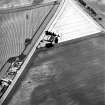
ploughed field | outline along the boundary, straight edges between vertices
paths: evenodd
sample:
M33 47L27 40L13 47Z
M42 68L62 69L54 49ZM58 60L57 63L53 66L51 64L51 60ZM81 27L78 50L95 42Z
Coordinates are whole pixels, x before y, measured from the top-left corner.
M88 6L94 10L97 14L97 15L98 16L94 17L99 24L101 24L105 29L105 0L81 0L79 1L84 1L86 4ZM87 11L89 12L88 9ZM102 19L97 19L100 18ZM91 11L90 10L90 12L91 12ZM92 13L92 15L93 15L93 14Z
M99 36L96 36L92 38L88 38L83 40L77 40L65 42L64 44L57 45L53 48L49 49L43 48L37 51L32 58L30 62L27 66L25 74L24 74L20 80L20 82L18 82L17 87L11 95L12 97L7 100L7 105L105 105L105 96L104 98L105 92L105 37L103 34L99 34Z
M29 10L25 9L21 11L22 10L10 12L10 10L8 14L8 9L6 13L2 13L0 12L1 13L0 16L0 69L2 66L6 61L9 57L11 57L18 56L23 50L25 46L24 43L26 38L32 38L32 37L34 34L38 29L41 24L44 20L46 16L49 12L53 6L54 5L48 5L46 6L37 8L33 8Z

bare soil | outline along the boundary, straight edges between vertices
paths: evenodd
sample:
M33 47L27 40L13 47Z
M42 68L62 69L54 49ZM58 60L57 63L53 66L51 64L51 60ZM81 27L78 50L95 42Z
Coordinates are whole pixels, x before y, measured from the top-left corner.
M105 96L104 98L105 92L105 41L105 36L101 35L99 37L91 38L86 40L73 42L74 43L67 43L64 45L54 47L56 48L48 49L43 49L39 51L37 51L37 56L36 54L33 56L31 61L27 68L27 73L23 76L20 84L18 88L9 102L8 105L105 105Z

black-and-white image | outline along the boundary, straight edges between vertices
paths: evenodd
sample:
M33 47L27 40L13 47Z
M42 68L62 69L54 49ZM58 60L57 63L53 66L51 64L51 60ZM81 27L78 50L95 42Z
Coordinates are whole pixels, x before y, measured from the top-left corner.
M0 0L0 105L105 105L105 0Z

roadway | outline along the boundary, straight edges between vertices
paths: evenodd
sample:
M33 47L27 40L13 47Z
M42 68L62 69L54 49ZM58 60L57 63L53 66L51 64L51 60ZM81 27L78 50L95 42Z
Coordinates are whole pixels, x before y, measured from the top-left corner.
M46 105L52 104L55 105L105 105L104 103L105 87L104 88L105 81L104 77L105 73L105 66L104 68L105 62L105 35L102 33L96 33L98 34L94 34L91 36L75 39L74 40L65 42L58 45L55 45L55 47L50 49L45 49L47 48L37 50L37 51L33 56L28 64L26 68L26 71L22 76L17 84L14 89L14 94L11 94L11 98L8 98L8 102L7 104L5 103L4 105L41 105L39 104Z
M56 4L54 1L53 4L52 8L44 19L40 25L38 29L37 28L34 34L34 36L32 42L24 52L24 54L27 54L28 52L28 55L25 61L21 67L19 71L13 81L9 88L8 88L6 92L1 99L0 102L2 104L12 89L17 81L20 77L20 76L24 70L30 59L35 51L37 46L42 38L43 38L44 34L43 32L43 35L41 35L46 26L49 22L56 11L59 5L58 6L59 3Z
M7 97L7 96L9 93L12 94L12 93L10 93L12 90L13 89L13 91L15 90L13 88L14 87L17 80L19 79L22 74L26 66L26 67L30 60L32 56L35 53L36 48L38 44L43 37L44 35L44 31L43 32L44 28L46 27L46 29L45 30L47 30L54 26L53 25L51 26L52 23L55 19L58 13L60 10L64 2L64 1L62 0L61 4L62 4L61 7L59 7L59 9L57 10L56 14L54 15L55 12L53 11L53 12L51 16L53 16L54 15L53 19L50 21L50 24L48 20L47 23L45 22L46 24L42 24L42 26L40 27L41 30L38 30L35 34L37 38L34 38L33 43L36 42L35 45L29 54L27 58L22 66L17 76L16 77L13 82L12 85L10 85L9 89L6 91L6 93L4 94L4 97L2 98L1 103L6 99L6 101L4 102L4 105L5 105L5 102L7 103L8 101L7 101L9 96ZM91 35L92 36L94 33L99 33L100 31L103 31L103 30L101 30L100 26L98 26L91 18L90 20L93 21L93 23L96 25L96 27L98 27L99 30L98 31L96 30L97 28L96 28L94 33L91 33L87 35L84 35L85 36ZM55 11L56 11L57 7L55 7ZM41 37L39 38L39 35L41 35ZM84 36L79 36L79 38ZM51 19L51 17L49 19L47 18L49 20ZM47 25L48 22L49 24ZM36 40L38 41L36 42ZM37 35L38 35L38 38ZM37 39L40 39L40 40ZM42 28L42 27L44 27ZM71 34L69 33L69 34ZM78 38L78 36L77 37ZM69 39L69 40L71 40ZM6 98L7 97L7 99ZM76 5L75 6L76 6ZM47 27L46 26L47 26ZM51 27L50 27L51 26ZM99 38L100 39L100 38ZM103 42L104 42L104 41Z
M0 65L0 69L2 66L6 61L9 57L17 56L23 51L25 46L24 45L25 39L28 38L32 38L35 32L37 31L41 24L44 20L46 16L53 7L53 2L49 2L51 3L43 3L45 4L34 6L36 5L31 6L27 6L23 8L14 9L6 10L2 10L4 11L0 10L4 13L2 14L1 12L0 17L0 34L1 32L0 39L0 60L1 58Z
M43 0L40 4L40 1L39 4L34 3L26 5L18 6L14 8L12 8L0 9L0 14L4 14L9 13L16 12L29 10L41 7L41 6L45 6L50 4L51 6L51 2L52 3L57 0L50 0L52 1L47 0Z

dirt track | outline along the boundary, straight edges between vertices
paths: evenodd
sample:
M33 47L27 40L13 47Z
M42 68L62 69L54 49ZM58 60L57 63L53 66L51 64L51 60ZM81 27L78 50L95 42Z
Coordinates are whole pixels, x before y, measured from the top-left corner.
M35 7L35 9L25 10L13 13L4 14L0 14L0 20L1 18L0 23L0 69L2 66L6 61L9 57L17 56L23 51L24 47L24 43L26 38L32 38L32 37L41 24L44 20L49 11L51 10L52 6L53 5L42 7L36 9ZM40 11L40 15L39 13Z

